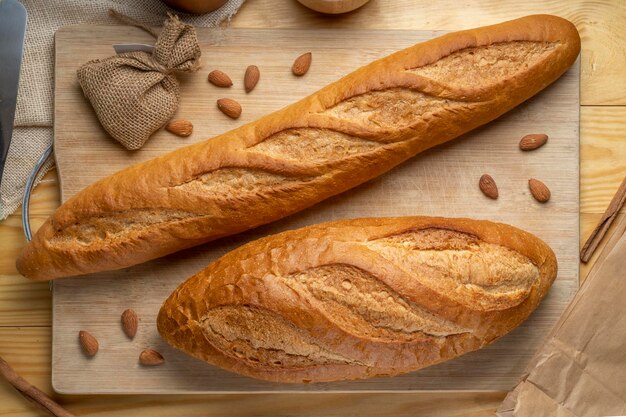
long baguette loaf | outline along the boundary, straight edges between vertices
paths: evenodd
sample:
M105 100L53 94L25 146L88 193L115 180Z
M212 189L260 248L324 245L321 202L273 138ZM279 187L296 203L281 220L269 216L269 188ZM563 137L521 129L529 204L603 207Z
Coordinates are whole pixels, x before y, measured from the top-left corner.
M24 275L37 281L126 267L279 219L360 184L383 173L421 151L452 139L492 120L529 98L557 79L575 60L580 50L580 39L575 28L569 21L553 16L539 14L493 26L453 33L403 50L366 66L293 105L208 141L189 146L153 160L130 167L90 186L67 201L43 225L18 258L17 268Z
M507 225L475 220L418 217L349 220L321 224L260 239L228 253L178 287L165 302L158 315L157 323L160 335L172 345L195 357L234 372L261 379L284 382L317 382L400 374L432 365L482 347L508 332L527 318L546 294L556 276L557 264L553 251L535 236Z

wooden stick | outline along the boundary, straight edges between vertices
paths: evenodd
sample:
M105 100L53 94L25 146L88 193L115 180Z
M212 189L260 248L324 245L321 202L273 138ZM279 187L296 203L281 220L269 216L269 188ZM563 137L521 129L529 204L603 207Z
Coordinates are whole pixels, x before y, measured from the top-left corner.
M600 221L582 248L580 255L580 259L583 263L587 263L597 248L622 207L626 201L626 177L624 179L603 215Z
M44 410L57 417L74 417L76 416L62 407L43 392L32 385L16 373L12 367L3 359L0 356L0 374L4 376L11 385L26 398L33 402Z

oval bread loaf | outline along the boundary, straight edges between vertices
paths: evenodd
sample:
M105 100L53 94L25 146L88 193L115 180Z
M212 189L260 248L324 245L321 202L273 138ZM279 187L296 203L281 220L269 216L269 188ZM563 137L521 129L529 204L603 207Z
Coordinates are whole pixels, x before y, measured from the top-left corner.
M286 232L254 241L225 255L178 287L162 306L156 322L161 336L173 346L197 358L237 373L266 380L284 382L319 382L395 375L432 365L482 347L508 332L527 318L546 294L556 276L557 264L553 251L537 237L508 225L476 220L417 217L379 218L338 221Z
M536 15L488 27L453 33L411 47L369 64L293 105L210 140L183 148L161 157L125 169L88 187L64 203L44 224L19 256L16 267L27 278L42 280L123 268L282 218L372 179L422 151L452 139L494 119L531 97L561 76L575 60L580 50L580 38L573 24L556 16Z

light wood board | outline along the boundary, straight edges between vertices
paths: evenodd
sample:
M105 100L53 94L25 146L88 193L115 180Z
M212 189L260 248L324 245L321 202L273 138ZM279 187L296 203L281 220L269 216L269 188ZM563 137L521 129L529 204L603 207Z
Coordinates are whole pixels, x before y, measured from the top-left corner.
M104 393L174 393L211 392L479 390L507 390L516 383L531 356L578 287L579 97L579 67L577 63L563 78L536 97L496 121L456 140L420 155L390 173L292 217L258 229L128 269L83 278L56 280L53 287L53 340L52 383L57 392L77 394ZM168 347L158 336L154 323L160 304L178 284L221 254L253 238L283 230L327 220L356 216L438 215L481 218L506 222L535 233L553 246L559 261L559 276L546 300L527 322L489 347L443 364L398 377L349 382L308 385L291 385L268 383L234 375L198 361ZM74 26L62 29L56 36L55 151L63 201L95 180L134 162L145 160L180 146L219 134L299 99L369 61L435 36L436 32L332 30L199 30L205 66L199 73L180 77L183 86L178 115L194 121L195 133L185 140L159 131L140 152L126 152L103 132L76 82L75 71L82 62L112 55L111 43L150 42L150 36L135 28ZM142 319L137 337L130 342L121 331L118 317L124 309L133 307ZM516 146L521 135L540 131L550 135L550 143L538 151L522 154ZM76 338L80 329L90 330L100 341L100 352L93 360L83 357ZM528 195L527 180L532 177L544 180L554 195L549 203L541 206ZM228 96L240 101L245 111L238 121L229 120L215 108L215 99ZM144 347L154 347L165 355L167 364L156 368L141 368L136 359ZM485 172L492 174L500 186L500 200L490 201L477 188L478 177ZM296 56L310 50L314 56L310 72L303 78L292 77L289 67ZM261 70L261 83L247 96L242 89L243 72L248 64L257 64ZM219 89L206 83L206 74L217 67L230 74L235 84L230 90Z

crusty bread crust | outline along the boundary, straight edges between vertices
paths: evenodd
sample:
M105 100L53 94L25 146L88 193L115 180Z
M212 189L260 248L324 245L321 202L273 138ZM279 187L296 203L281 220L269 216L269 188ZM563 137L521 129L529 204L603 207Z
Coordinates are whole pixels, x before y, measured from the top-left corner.
M569 21L554 16L538 15L526 17L497 25L453 33L411 47L374 62L288 107L210 140L177 150L161 157L130 167L91 185L64 203L44 224L18 257L17 268L27 278L42 280L123 268L282 218L372 179L422 151L452 139L494 119L531 97L561 76L575 60L580 50L580 39L575 27Z
M337 221L281 233L254 241L228 253L178 287L164 303L158 315L157 324L161 336L173 346L204 361L247 376L278 382L318 382L394 375L423 368L480 348L505 334L525 320L545 296L556 276L557 266L555 255L545 243L533 235L508 225L477 220L422 217L376 218ZM447 288L441 284L448 281L453 285Z

